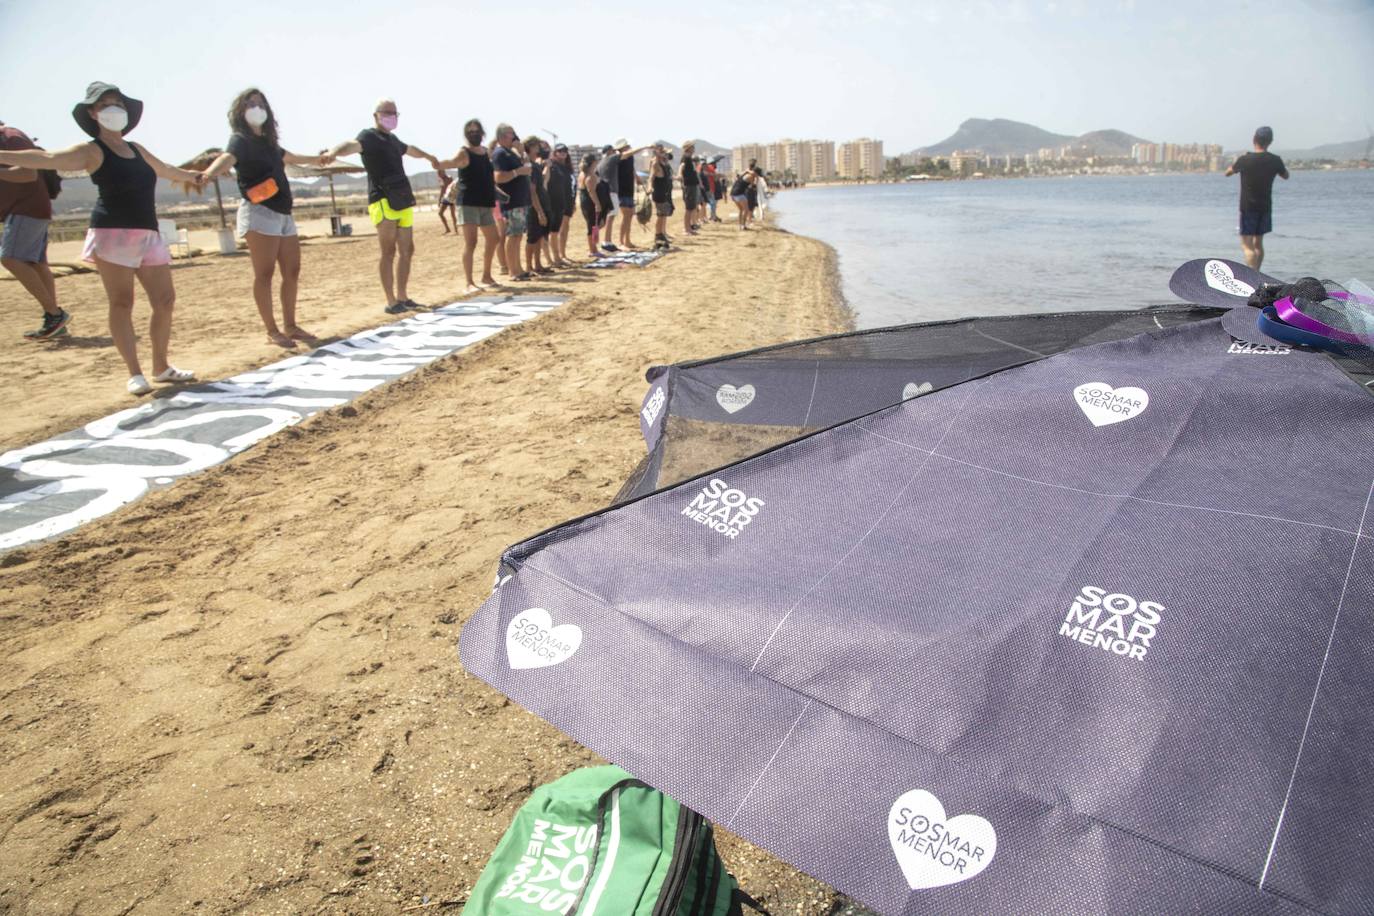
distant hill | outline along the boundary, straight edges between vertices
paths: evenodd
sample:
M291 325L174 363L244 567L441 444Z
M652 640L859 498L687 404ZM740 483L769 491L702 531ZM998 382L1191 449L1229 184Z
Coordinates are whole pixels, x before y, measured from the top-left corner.
M1310 149L1292 149L1275 147L1273 151L1281 156L1292 159L1333 159L1339 161L1356 160L1364 158L1370 146L1370 138L1326 144Z
M1131 155L1132 147L1136 144L1147 144L1152 142L1115 129L1108 129L1094 131L1084 134L1074 140L1072 145L1088 147L1096 156L1111 157L1127 157Z
M1056 148L1076 139L1071 136L1052 133L1030 124L1004 119L988 119L972 118L963 122L955 133L939 143L912 151L923 156L947 155L957 150L978 150L991 155L1014 155L1032 153L1041 148Z
M911 153L921 156L936 156L947 155L957 150L978 150L986 154L999 156L1032 154L1043 148L1055 149L1068 145L1088 147L1094 155L1109 157L1129 156L1132 145L1149 141L1115 129L1096 130L1079 136L1056 134L1033 125L1006 119L975 119L965 120L954 134L937 144L916 149Z

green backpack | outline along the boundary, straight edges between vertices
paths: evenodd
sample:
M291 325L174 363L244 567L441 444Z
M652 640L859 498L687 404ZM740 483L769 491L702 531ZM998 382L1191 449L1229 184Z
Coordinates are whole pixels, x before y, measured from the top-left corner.
M742 916L741 903L764 913L754 900L740 890L718 855L710 821L612 765L577 770L536 790L517 813L468 898L463 916Z

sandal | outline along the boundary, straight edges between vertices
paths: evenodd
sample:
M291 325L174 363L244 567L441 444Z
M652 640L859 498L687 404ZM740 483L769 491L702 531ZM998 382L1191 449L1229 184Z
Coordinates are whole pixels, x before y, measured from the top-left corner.
M291 330L287 336L293 341L300 341L307 344L314 345L319 343L319 338L309 332L298 327Z
M169 365L167 368L153 377L153 381L163 383L174 383L191 381L195 379L195 374L192 370L181 369Z
M287 350L295 349L297 344L288 336L280 332L268 333L268 342Z
M516 281L529 281L535 279L535 275L527 271L511 278Z
M129 393L136 396L140 396L149 393L152 389L152 387L143 374L138 374L130 377L127 383L127 389Z

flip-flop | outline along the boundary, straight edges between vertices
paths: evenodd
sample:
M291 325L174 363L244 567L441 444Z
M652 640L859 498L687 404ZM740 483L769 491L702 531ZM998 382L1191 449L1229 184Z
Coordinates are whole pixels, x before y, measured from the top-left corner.
M195 379L195 373L190 370L180 369L170 365L162 372L157 374L153 377L153 381L161 383L174 383L191 381Z
M296 342L289 336L279 332L279 333L268 335L268 342L287 350L296 349Z
M319 338L303 329L297 328L287 336L294 341L300 341L307 344L313 345L319 343Z

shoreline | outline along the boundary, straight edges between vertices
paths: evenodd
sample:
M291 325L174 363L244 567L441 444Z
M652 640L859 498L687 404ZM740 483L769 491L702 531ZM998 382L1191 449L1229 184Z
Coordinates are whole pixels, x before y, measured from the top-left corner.
M216 466L53 541L0 557L0 584L8 598L0 677L8 701L0 726L3 745L0 850L12 866L0 881L0 904L17 909L75 908L117 912L139 901L153 910L372 912L465 896L515 811L534 787L596 758L460 669L454 644L461 625L487 594L502 549L526 536L608 502L645 452L637 421L647 367L836 332L852 326L829 246L770 226L742 235L726 222L677 240L680 250L645 268L570 272L511 291L526 295L571 295L570 301L337 408L328 409ZM176 272L187 326L223 329L212 341L225 364L263 363L281 353L235 352L238 342L259 333L245 260L210 258ZM306 246L302 293L328 285L336 301L301 300L306 327L376 326L372 245ZM722 831L721 852L742 886L778 911L825 914L834 896L826 887ZM459 253L433 224L420 226L413 295L438 305ZM80 421L131 405L103 381L98 344L74 353L66 386L97 389L63 415ZM38 408L22 404L26 418L7 422L3 433L14 445L37 440ZM24 349L12 370L18 391L27 392L40 351ZM59 298L88 303L80 275L58 280Z

